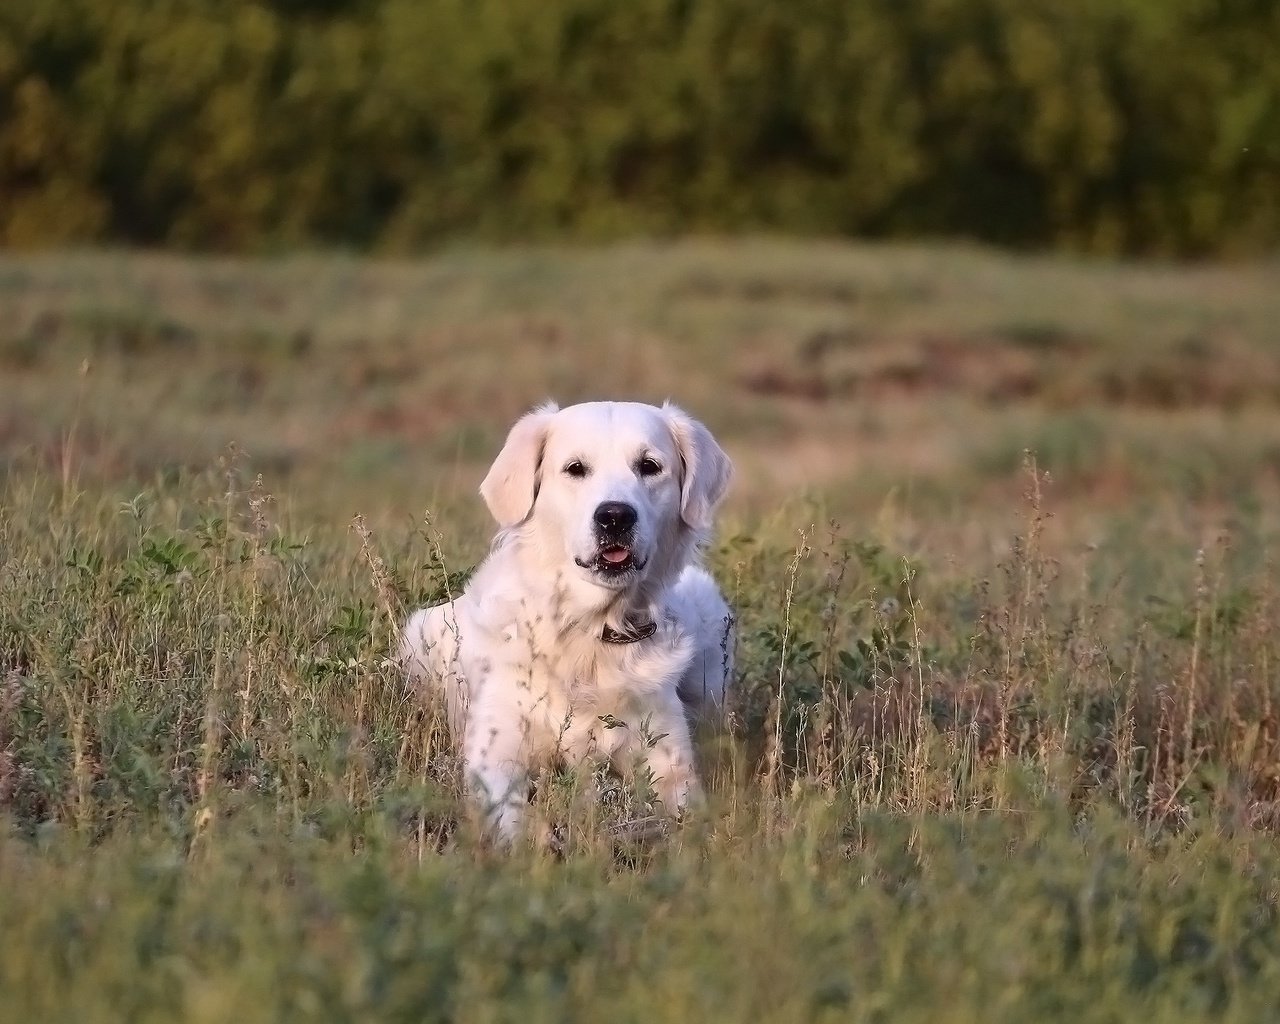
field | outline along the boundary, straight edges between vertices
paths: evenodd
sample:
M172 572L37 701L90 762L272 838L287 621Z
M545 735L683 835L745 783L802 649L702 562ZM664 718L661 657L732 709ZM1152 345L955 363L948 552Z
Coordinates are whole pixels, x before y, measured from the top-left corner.
M416 262L372 262L335 254L238 261L108 252L0 258L0 1001L13 1021L975 1021L1266 1020L1280 1007L1280 586L1280 264L1181 266L1080 263L957 246L873 247L757 239L566 249L452 249ZM563 837L557 849L485 850L465 814L437 710L408 691L386 655L403 610L455 588L484 551L490 528L474 489L513 418L544 397L675 399L714 429L739 471L709 558L739 614L739 691L731 734L699 737L711 807L664 838L639 840L625 828L647 799L602 775L542 777L534 812Z

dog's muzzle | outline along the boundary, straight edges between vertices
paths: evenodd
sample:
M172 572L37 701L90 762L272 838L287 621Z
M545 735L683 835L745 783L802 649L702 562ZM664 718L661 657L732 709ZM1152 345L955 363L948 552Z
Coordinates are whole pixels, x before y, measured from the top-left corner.
M597 544L596 554L589 560L574 559L578 565L605 577L618 579L643 569L646 563L637 557L634 550L634 537L638 516L635 507L625 502L609 501L598 505L593 514Z

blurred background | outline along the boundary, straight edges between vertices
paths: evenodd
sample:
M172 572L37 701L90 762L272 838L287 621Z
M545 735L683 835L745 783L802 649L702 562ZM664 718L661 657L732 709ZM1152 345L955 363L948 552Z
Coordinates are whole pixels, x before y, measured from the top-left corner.
M997 535L1025 489L1027 449L1050 474L1081 543L1098 543L1097 517L1141 505L1141 523L1170 519L1189 538L1228 509L1263 508L1280 469L1280 9L1272 0L844 0L762 4L740 0L469 0L6 0L0 11L0 331L0 454L8 464L124 487L206 470L232 440L273 491L317 517L402 516L466 501L513 417L542 398L673 397L707 420L739 462L738 514L776 514L781 495L821 501L830 513L883 518L914 547L948 523L938 549L954 552L982 521Z
M594 240L633 234L758 231L868 237L969 237L1006 244L1112 253L1177 256L1274 251L1280 228L1280 11L1269 0L919 0L814 0L776 5L739 0L560 0L115 0L6 0L0 20L0 236L11 245L125 243L239 251L331 244L410 252L452 238Z

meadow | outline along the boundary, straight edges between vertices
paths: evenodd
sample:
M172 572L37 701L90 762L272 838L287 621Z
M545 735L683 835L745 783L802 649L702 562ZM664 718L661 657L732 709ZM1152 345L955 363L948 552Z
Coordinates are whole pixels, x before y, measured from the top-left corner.
M1274 562L1280 518L1280 263L1158 265L1032 257L961 245L871 246L758 238L563 248L452 248L416 261L374 261L334 253L240 260L111 251L0 257L0 1004L12 1021L1029 1021L1264 1021L1280 1007L1280 609ZM474 490L513 418L541 399L673 398L712 427L738 468L709 559L739 616L738 685L730 732L699 737L708 810L658 838L629 831L650 796L596 772L541 777L534 812L560 839L500 854L483 846L466 814L439 710L408 689L387 654L403 611L455 590L484 552L491 526Z

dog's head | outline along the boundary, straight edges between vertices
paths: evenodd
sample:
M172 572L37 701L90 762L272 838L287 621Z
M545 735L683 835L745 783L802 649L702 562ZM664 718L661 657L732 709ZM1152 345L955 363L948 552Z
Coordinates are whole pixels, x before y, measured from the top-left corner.
M637 403L595 402L559 409L552 403L530 413L516 423L481 486L481 493L498 524L505 529L517 528L551 561L576 574L576 579L607 591L622 591L649 582L663 582L685 564L695 544L706 534L731 477L731 462L706 428L669 403L660 408Z

